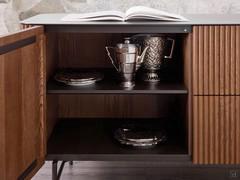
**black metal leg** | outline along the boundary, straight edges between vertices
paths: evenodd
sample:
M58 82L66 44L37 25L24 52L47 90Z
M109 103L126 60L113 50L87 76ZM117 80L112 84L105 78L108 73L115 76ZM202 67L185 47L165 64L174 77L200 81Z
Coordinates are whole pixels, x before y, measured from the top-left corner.
M58 161L53 161L52 164L52 180L60 180L61 175L65 164L66 162L67 161L62 161L61 165L60 166L59 171L58 168Z
M58 180L60 180L61 175L65 164L65 161L62 161L61 165L58 172L57 179Z
M52 164L52 180L57 180L57 165L58 161L53 161Z

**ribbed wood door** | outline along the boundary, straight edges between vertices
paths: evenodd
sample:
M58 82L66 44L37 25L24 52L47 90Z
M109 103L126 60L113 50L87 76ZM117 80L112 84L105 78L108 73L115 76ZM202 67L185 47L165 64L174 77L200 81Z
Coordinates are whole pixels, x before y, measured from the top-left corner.
M193 59L193 95L240 95L240 26L193 26L193 47L192 51Z
M240 80L240 26L194 26L192 36L192 78L192 99L193 105L192 109L193 115L193 162L196 164L240 164Z
M193 96L193 113L194 117L193 128L193 159L194 163L201 164L236 164L240 163L240 96Z

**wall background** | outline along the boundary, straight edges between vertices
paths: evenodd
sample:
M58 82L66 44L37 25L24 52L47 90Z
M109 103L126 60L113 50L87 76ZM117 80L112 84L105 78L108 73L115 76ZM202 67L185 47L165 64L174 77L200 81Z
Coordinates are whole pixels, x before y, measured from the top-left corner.
M0 0L0 35L9 32L15 31L19 29L19 20L41 13L71 12L88 12L102 10L120 10L124 11L130 7L134 5L143 5L163 10L170 12L182 14L203 13L240 13L240 0Z

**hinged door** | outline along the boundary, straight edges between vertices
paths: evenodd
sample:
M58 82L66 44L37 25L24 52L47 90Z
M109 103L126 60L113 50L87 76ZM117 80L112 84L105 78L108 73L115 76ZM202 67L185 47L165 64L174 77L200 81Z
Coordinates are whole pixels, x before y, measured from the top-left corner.
M44 161L45 151L45 139L44 134L45 128L45 115L44 104L45 100L44 63L44 43L43 27L32 27L24 30L20 32L1 37L0 38L0 174L1 180L9 180L24 179L34 174Z

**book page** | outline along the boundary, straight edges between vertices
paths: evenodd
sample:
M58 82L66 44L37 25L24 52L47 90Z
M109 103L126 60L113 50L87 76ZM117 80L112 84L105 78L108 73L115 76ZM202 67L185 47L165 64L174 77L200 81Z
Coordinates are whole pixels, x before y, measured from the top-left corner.
M97 12L88 13L74 14L69 14L62 18L61 20L64 21L101 21L112 20L123 21L124 19L125 14L123 12L119 11L101 11Z
M150 19L154 20L171 21L188 21L187 19L182 16L170 13L163 11L162 11L155 9L143 6L135 6L133 7L132 7L126 11L126 15L125 20L136 19Z

